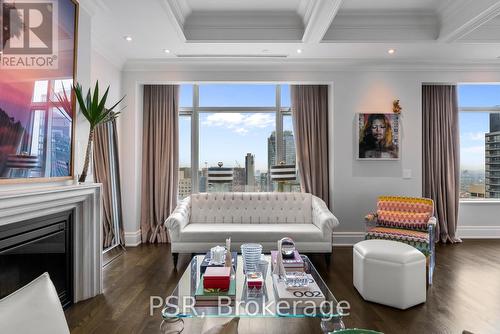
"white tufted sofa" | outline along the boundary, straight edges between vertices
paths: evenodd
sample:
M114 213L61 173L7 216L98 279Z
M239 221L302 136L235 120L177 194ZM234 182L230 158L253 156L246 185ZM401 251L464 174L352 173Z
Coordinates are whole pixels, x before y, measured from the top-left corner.
M276 241L286 236L290 237L294 240L299 251L304 252L318 252L330 254L332 247L332 230L339 224L337 219L328 209L324 202L318 197L305 193L202 193L192 195L180 202L174 211L165 222L171 241L171 249L176 263L178 253L192 253L205 252L215 245L223 245L226 238L231 237L233 249L238 250L242 243L253 242L260 243L266 251L276 248Z

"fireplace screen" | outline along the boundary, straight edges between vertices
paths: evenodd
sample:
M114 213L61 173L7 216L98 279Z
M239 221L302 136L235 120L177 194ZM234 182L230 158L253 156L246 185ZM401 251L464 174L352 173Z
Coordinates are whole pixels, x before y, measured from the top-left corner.
M72 260L72 211L63 213L11 224L0 226L0 299L22 287L43 273L48 272L56 288L63 307L69 306L72 302L73 271Z

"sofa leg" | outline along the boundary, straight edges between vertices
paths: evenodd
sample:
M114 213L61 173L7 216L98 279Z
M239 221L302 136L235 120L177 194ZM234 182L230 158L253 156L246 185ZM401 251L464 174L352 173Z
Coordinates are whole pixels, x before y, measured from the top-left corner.
M331 261L331 253L325 253L325 260L328 267Z
M179 254L177 253L172 253L173 259L174 267L176 267L178 262L178 258Z

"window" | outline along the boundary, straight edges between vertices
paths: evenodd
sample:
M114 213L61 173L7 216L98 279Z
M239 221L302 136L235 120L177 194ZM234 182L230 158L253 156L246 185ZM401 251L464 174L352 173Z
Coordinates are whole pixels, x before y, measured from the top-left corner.
M240 84L202 84L200 85L181 85L180 132L179 154L180 158L179 187L179 199L193 192L232 191L245 192L256 192L271 191L276 188L269 175L270 166L282 161L294 165L296 158L290 107L289 85ZM286 191L301 191L297 181L284 186ZM282 107L281 102L287 105Z
M500 198L500 85L459 85L460 127L460 197L473 199L482 198Z

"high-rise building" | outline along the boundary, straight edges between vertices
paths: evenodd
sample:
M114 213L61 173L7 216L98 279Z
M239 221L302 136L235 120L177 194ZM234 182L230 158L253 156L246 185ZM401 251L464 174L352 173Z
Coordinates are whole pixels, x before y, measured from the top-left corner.
M179 170L179 177L178 186L179 184L178 191L178 195L179 199L183 199L191 194L192 190L191 168L185 167L181 167Z
M490 113L490 132L485 134L485 160L486 164L485 167L486 173L485 184L486 198L500 198L500 113Z
M255 162L254 160L255 156L248 152L245 158L245 179L246 191L255 191Z
M246 177L245 168L239 167L235 167L234 169L233 167L233 172L232 191L235 192L243 192L245 191Z
M276 148L277 150L276 143L276 134L274 130L269 137L268 140L268 171L270 170L270 166L275 165L276 163Z
M269 188L269 191L273 191L273 184L270 179L270 172L271 166L276 164L276 149L277 151L276 142L276 133L274 130L268 138L268 163L267 184Z
M283 144L284 160L286 164L295 164L296 162L296 155L294 139L293 132L291 131L284 131L283 134Z
M199 171L199 192L207 192L208 190L208 168L206 167Z

